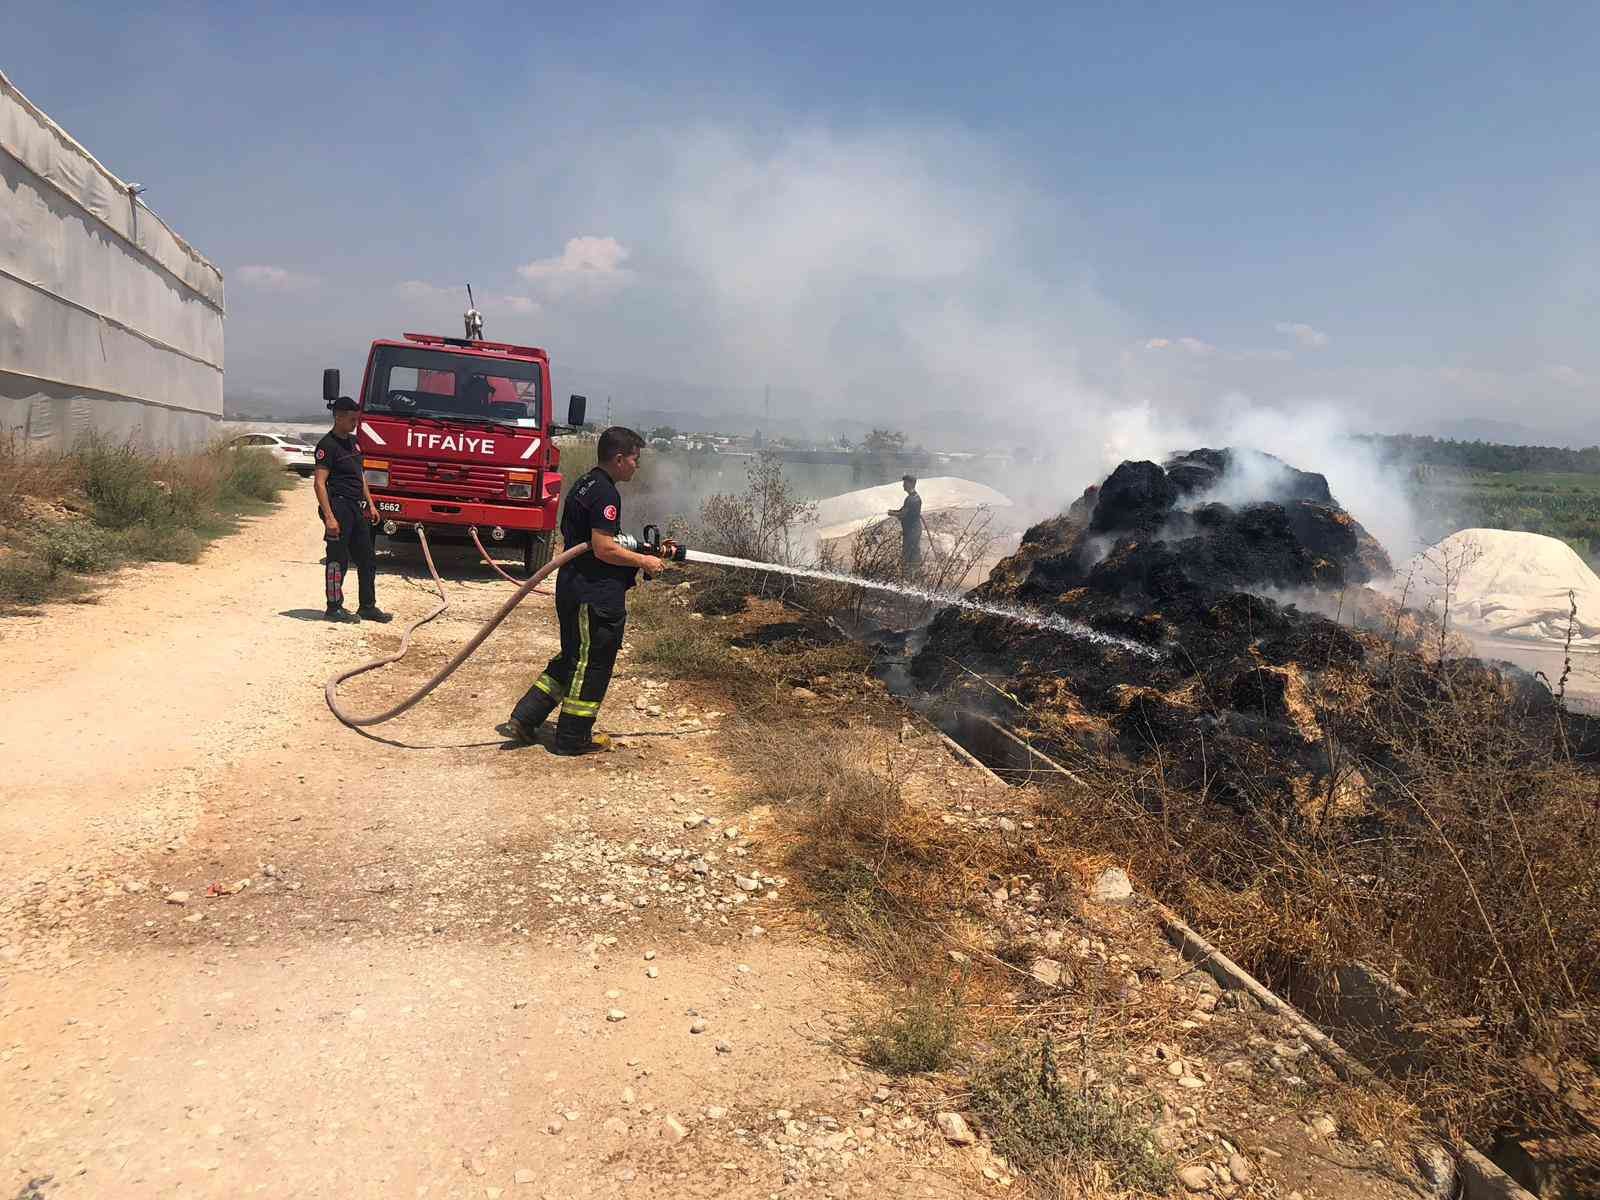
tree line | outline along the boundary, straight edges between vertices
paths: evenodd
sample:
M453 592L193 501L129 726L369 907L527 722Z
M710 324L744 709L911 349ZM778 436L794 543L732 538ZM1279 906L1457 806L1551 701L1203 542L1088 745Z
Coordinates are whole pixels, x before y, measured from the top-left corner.
M1372 444L1387 460L1497 472L1600 473L1600 445L1575 450L1562 447L1510 445L1489 442L1452 440L1420 435L1362 435L1358 440Z

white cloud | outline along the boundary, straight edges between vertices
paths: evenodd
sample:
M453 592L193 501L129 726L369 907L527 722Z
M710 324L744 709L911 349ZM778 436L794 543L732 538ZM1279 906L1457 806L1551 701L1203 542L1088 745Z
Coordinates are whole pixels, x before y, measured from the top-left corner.
M1308 324L1295 322L1277 322L1273 327L1276 332L1293 338L1303 346L1311 348L1321 348L1327 346L1330 340L1326 333Z
M1553 364L1546 366L1543 370L1547 378L1559 384L1571 387L1582 387L1586 381L1584 374L1572 366L1564 364Z
M549 291L566 292L578 289L596 289L609 290L627 283L632 274L623 265L630 255L630 250L615 238L610 236L583 235L569 238L559 256L531 261L517 268L517 273L526 280Z
M1170 349L1180 349L1197 357L1205 357L1216 353L1217 347L1202 340L1192 337L1168 338L1160 337L1147 340L1144 345L1147 350L1158 351Z
M394 287L395 294L408 300L423 301L436 306L441 304L457 306L462 313L466 310L467 298L465 288L460 285L439 285L424 280L412 279L403 281ZM479 292L477 296L477 306L488 322L498 313L525 315L538 313L542 306L531 296L511 293Z
M276 266L253 264L238 267L233 273L233 278L247 287L263 291L282 292L302 290L316 286L318 282L316 278Z

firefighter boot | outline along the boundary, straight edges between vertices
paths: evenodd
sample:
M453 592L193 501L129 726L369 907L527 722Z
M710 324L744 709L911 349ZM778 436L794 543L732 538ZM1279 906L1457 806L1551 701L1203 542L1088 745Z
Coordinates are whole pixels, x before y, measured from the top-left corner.
M563 712L558 720L553 750L556 755L575 756L609 749L610 739L603 735L593 735L593 718L582 718Z
M535 684L515 706L507 724L516 740L531 743L535 740L536 731L556 708L559 702Z

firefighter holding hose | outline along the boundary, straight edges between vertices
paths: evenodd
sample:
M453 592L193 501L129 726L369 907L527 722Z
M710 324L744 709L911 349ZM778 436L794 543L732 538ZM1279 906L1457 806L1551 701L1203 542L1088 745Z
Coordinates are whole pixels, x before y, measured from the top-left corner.
M564 502L560 525L565 546L588 542L589 550L559 568L554 596L562 647L516 706L506 725L516 741L533 742L538 727L559 707L560 711L553 749L559 755L577 755L604 748L607 742L592 732L623 638L626 619L626 592L634 585L636 570L653 577L665 564L660 556L629 551L616 541L622 527L622 500L616 484L630 481L638 471L644 439L632 429L612 426L600 435L597 450L598 465L575 483Z

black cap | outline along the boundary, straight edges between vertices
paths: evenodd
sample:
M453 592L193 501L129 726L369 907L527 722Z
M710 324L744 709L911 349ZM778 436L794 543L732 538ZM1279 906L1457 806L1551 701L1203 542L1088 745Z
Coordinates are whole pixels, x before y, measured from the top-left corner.
M340 396L331 406L333 412L350 412L359 411L359 407L356 401L347 396Z

